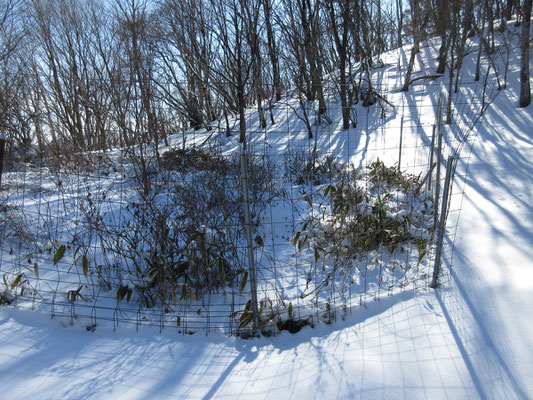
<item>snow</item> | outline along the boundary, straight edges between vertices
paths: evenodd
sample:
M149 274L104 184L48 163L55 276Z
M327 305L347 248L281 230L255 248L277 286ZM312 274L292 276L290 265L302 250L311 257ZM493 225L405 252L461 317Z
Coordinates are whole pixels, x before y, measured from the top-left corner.
M213 335L206 337L202 335L180 336L143 330L136 333L120 330L114 334L98 331L89 333L39 318L27 311L2 310L0 382L5 398L96 398L130 399L139 398L181 399L186 398L373 398L459 398L476 396L476 389L450 331L446 328L446 320L432 292L415 294L411 293L384 299L356 312L343 321L314 328L305 328L294 336L286 332L273 339L244 340Z
M90 332L81 324L71 325L67 317L50 319L48 314L4 306L0 307L0 397L8 399L196 399L223 398L410 399L524 399L533 397L533 291L531 287L533 280L533 108L517 109L518 70L511 68L508 75L509 87L500 93L476 127L475 135L462 152L454 188L465 196L452 196L452 212L450 226L459 216L450 280L437 290L425 289L395 293L354 309L342 320L305 328L293 335L285 331L276 337L245 340L217 333L186 335L150 327L121 326L114 332L105 326ZM418 84L408 96L431 96ZM342 154L342 140L329 147L335 154ZM427 64L432 60L428 47L422 50ZM511 65L518 65L517 51L511 54ZM463 68L471 72L472 59ZM445 267L449 269L451 260L445 257ZM417 163L414 155L406 162Z

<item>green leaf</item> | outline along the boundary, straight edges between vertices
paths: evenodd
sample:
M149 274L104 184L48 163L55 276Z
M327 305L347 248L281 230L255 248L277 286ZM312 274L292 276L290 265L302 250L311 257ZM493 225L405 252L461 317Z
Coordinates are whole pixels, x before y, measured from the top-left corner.
M57 265L58 262L62 259L64 255L66 250L66 246L65 245L61 245L56 251L53 258L53 265Z
M315 256L315 262L317 262L319 260L321 253L324 254L326 254L326 252L323 248L319 247L315 247L315 252L314 250Z
M241 294L243 293L247 283L248 277L248 271L244 271L242 275L243 275L241 281L241 285L240 290Z
M294 314L293 311L293 307L292 302L289 302L288 311L288 317L289 319L293 319Z
M82 258L82 268L83 274L86 278L88 275L88 261L86 255L83 255Z
M298 231L293 239L293 246L296 246L300 237L301 233L302 232Z
M239 329L241 329L243 328L251 322L253 318L253 314L251 313L243 313L240 318Z
M76 297L77 293L75 290L71 290L67 292L67 299L70 301L68 302L74 303L76 301Z
M12 283L11 286L12 289L19 285L21 281L23 275L21 274L19 274Z
M308 234L307 236L306 234L303 239L298 242L298 251L301 252L303 248L306 244L309 238Z
M252 301L250 300L248 300L245 306L245 312L251 312L252 310Z

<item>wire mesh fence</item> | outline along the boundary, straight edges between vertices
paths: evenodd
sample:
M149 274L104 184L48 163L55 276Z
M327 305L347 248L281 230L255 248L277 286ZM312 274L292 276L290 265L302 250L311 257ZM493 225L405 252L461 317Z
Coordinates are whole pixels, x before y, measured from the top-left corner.
M455 163L479 122L479 117L492 98L483 82L463 82L448 111L447 92L441 82L413 86L407 94L390 88L395 86L385 80L374 88L384 100L369 106L355 104L351 110L352 128L342 130L341 107L334 85L326 90L327 114L319 115L316 102L304 101L289 90L284 98L268 109L270 119L264 127L253 108L247 110L246 147L239 143L239 122L236 116L228 116L225 128L215 124L203 130L181 133L171 137L169 146L143 146L99 152L15 160L3 169L0 194L0 271L3 281L2 302L45 311L51 316L84 323L89 330L104 324L142 326L153 325L183 333L218 331L241 336L272 335L284 329L294 332L306 325L330 323L366 303L403 291L430 286L437 255L451 265L463 187L450 188L453 180L445 180L447 168L457 174L467 174L447 165ZM441 269L437 283L445 283L450 270ZM446 193L449 207L443 211Z

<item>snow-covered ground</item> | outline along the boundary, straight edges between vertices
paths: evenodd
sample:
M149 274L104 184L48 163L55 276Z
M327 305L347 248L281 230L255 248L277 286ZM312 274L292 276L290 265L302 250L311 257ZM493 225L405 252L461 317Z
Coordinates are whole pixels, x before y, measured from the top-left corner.
M124 326L114 332L102 328L90 333L81 325L71 326L42 313L0 306L0 399L176 399L211 398L422 399L524 399L533 397L533 324L531 317L533 310L533 260L533 107L518 109L518 51L511 56L508 88L501 92L478 125L462 155L454 188L466 195L455 198L452 209L461 209L450 280L438 290L424 289L396 294L354 309L344 320L339 319L331 325L321 324L314 328L306 327L294 336L285 331L278 337L247 340L215 334L180 335L172 331L146 327L138 331ZM463 68L471 72L472 63Z

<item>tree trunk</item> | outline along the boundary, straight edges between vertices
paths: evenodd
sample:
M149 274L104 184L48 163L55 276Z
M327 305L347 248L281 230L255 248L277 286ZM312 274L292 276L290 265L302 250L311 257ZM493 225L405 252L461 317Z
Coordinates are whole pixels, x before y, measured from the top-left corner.
M401 48L403 44L402 41L403 21L403 9L402 0L397 0L396 3L396 8L398 24L397 41L398 39L398 48Z
M271 14L271 10L272 6L270 0L263 0L263 4L265 17L265 22L267 33L267 42L269 55L272 68L273 82L273 90L275 94L275 98L276 102L281 101L281 83L279 67L278 54L278 50L277 52L275 37L272 25Z
M346 72L348 45L348 39L349 5L349 0L346 0L342 3L338 3L341 8L340 13L342 17L342 33L340 37L339 30L336 23L336 17L333 3L329 3L329 8L330 20L333 32L334 41L336 46L339 59L338 63L339 71L339 80L340 88L339 92L341 100L342 115L343 121L343 129L347 131L350 127L350 106L347 99L347 85Z
M417 41L416 40L412 48L409 62L408 69L406 75L404 84L401 90L402 91L407 91L409 90L410 82L412 74L414 68L414 64L416 57L416 55L419 51L419 42Z
M439 61L438 65L437 70L436 69L437 74L443 74L445 70L448 50L449 42L447 39L445 34L441 36L441 45L439 50L438 61Z
M533 0L524 0L522 11L523 16L521 44L521 59L520 82L520 107L527 107L531 102L530 73L529 69L530 47L530 27L532 6Z
M433 18L435 19L436 27L436 32L441 39L441 45L439 50L438 61L438 66L436 72L439 74L443 74L445 70L447 57L449 48L450 42L448 38L449 20L449 6L447 0L440 0L436 2L436 7L434 11Z
M318 0L313 6L309 0L304 0L300 6L300 11L302 26L304 33L304 48L306 57L309 65L311 82L311 88L313 100L317 97L319 103L318 112L319 116L326 113L327 110L323 92L321 68L319 57L318 43L316 37L317 23L316 19L318 15L317 8L319 4Z
M406 75L404 84L401 91L408 91L410 86L411 76L414 68L414 64L416 56L420 49L420 35L423 30L423 26L421 26L420 9L419 10L418 0L410 0L413 15L412 17L413 43L408 69Z

